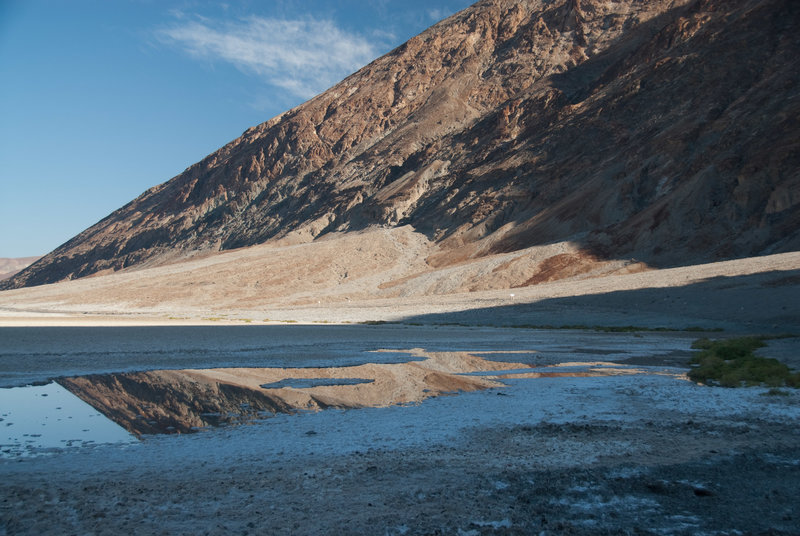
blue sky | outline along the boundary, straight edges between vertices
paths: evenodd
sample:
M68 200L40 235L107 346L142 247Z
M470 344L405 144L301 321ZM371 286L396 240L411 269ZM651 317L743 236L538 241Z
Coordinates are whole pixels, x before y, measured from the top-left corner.
M304 101L448 15L471 5L471 0L289 0L229 2L142 0L0 0L0 258L45 254L156 184L166 181L246 130Z

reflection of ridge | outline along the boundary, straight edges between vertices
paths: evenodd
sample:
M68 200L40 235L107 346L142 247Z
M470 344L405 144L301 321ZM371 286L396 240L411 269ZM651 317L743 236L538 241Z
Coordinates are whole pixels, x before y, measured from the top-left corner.
M371 363L348 367L306 368L237 368L194 370L163 370L128 373L99 374L59 379L59 383L74 394L134 434L189 433L203 427L250 421L278 413L335 408L347 409L413 403L442 394L501 386L491 378L464 375L476 372L498 371L525 368L529 365L487 360L467 352L425 352L417 349L404 352L411 355L406 363L379 364Z
M150 371L134 373L102 374L60 379L58 383L134 434L187 433L204 426L216 426L259 418L276 413L293 411L291 407L279 397L266 392L230 384L215 382L199 382L180 371Z
M302 389L325 386L331 386L354 385L369 383L374 383L373 379L347 378L286 378L276 382L262 384L261 387L265 389L288 388Z
M230 368L187 370L167 370L129 373L101 374L59 379L60 384L96 409L134 434L189 433L202 427L247 422L280 413L333 408L348 409L417 403L429 397L503 386L499 380L617 376L627 374L661 374L685 380L685 374L672 370L643 369L609 362L576 362L540 367L528 363L493 361L468 352L428 352L415 349L406 351L414 359L405 363L378 364L372 363L347 367L308 368ZM536 352L519 352L530 355Z

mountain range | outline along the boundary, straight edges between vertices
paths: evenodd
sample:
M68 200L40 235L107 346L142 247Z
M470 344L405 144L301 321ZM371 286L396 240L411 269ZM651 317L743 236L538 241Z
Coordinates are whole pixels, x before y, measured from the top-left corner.
M508 286L520 286L587 273L611 262L647 267L669 267L800 250L800 2L785 0L483 0L432 27L305 103L254 127L172 179L154 187L0 285L0 290L38 285L118 271L157 266L261 244L298 244L375 229L409 228L435 246L425 250L424 265L435 270L535 247L570 244L532 262Z

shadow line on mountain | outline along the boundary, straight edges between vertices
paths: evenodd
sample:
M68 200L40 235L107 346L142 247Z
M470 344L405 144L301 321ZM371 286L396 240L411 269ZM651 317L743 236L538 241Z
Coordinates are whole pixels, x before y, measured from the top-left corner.
M745 167L745 151L725 151L720 157L728 168L710 175L716 163L697 134L720 117L729 103L714 100L729 85L740 92L749 85L732 83L715 88L713 100L720 110L697 110L701 128L689 130L670 140L690 147L674 151L672 169L662 175L664 153L649 131L642 137L634 127L647 123L654 113L649 106L619 127L623 135L650 145L636 153L625 149L606 167L607 148L617 143L606 128L613 121L577 124L552 135L538 136L539 119L524 124L526 145L505 144L493 129L507 101L486 112L476 125L440 140L443 147L454 140L465 144L479 134L494 144L486 152L453 170L453 183L434 193L408 217L397 224L410 224L433 240L440 231L451 237L463 231L465 222L487 236L510 223L520 230L507 234L490 254L569 240L599 259L635 259L660 268L798 249L800 242L800 212L791 208L762 215L766 203L753 196L744 208L732 197L737 176L759 179L755 172L763 164L756 158ZM124 236L70 256L50 257L0 285L0 289L38 285L143 263L186 246L188 239L206 231L221 239L222 249L256 245L275 238L279 231L327 217L325 202L307 203L305 197L288 195L267 209L287 214L282 225L271 225L235 239L220 230L236 211L228 204L212 209L186 229L163 226L153 231L140 230L126 242ZM702 2L689 2L630 29L598 54L559 73L539 79L529 88L520 90L515 96L527 97L540 89L554 88L563 95L549 112L556 119L567 106L587 100L602 82L629 68L628 60L681 15L704 8ZM431 160L453 156L431 144L408 156L401 165L384 165L371 178L378 191L402 177L405 171L419 171ZM353 209L338 213L323 234L347 219L350 232L384 223L372 197ZM496 194L502 181L525 184L518 198L505 207L477 203L455 211L462 201L477 193ZM318 199L332 199L337 190L323 180L330 172L326 165L299 178L293 188L319 189ZM681 62L693 74L709 71L718 77L730 67L723 58L705 59L718 48L700 50L700 60ZM744 28L749 38L777 29L775 20L791 25L792 13L774 13L767 28L746 25L732 17L727 38ZM651 76L651 57L640 63L646 70L637 87L649 105L659 100L653 88L659 85ZM528 159L515 166L498 165L513 151L520 151L544 147L541 162ZM670 93L678 107L699 91L681 72L680 88ZM672 181L686 185L681 196L660 197L661 180ZM673 50L671 41L653 43L657 53ZM490 216L481 222L470 209L491 209ZM757 146L758 135L751 134L741 148ZM270 198L265 189L255 197L256 206ZM672 128L674 121L662 122L656 131ZM598 187L586 186L592 181L605 182ZM782 157L770 149L771 161ZM477 173L468 183L459 179ZM796 169L787 157L786 169ZM759 71L755 67L750 74L757 79ZM340 191L342 205L349 200ZM353 159L366 158L366 151ZM772 149L781 146L763 142ZM738 127L748 132L746 123Z
M713 277L690 285L615 291L586 295L544 299L522 303L515 303L519 298L509 293L509 304L454 312L413 315L403 319L404 323L426 325L449 325L545 328L641 327L647 329L663 328L673 330L722 330L727 332L774 333L800 333L800 269L785 271L773 271L750 275Z

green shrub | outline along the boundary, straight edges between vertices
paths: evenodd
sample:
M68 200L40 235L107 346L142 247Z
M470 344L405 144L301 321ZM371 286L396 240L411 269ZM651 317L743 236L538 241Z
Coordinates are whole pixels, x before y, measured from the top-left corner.
M719 340L699 339L692 344L692 348L700 350L690 361L693 366L688 375L691 380L700 383L730 387L761 385L772 387L800 387L800 373L794 373L784 364L775 359L756 356L753 351L766 345L762 337L744 337L733 339Z

